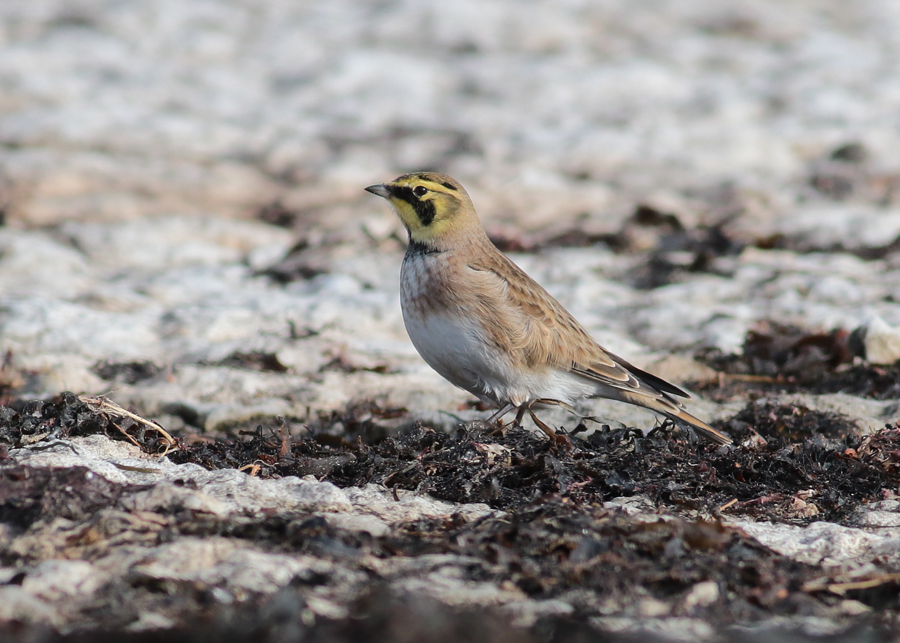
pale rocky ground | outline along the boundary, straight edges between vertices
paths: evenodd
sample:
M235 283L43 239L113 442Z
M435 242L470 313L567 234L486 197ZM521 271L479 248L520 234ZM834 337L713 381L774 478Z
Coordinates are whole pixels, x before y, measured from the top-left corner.
M66 390L107 395L168 427L223 431L285 416L297 425L366 398L410 411L398 424L420 418L438 427L481 414L458 409L472 398L441 380L418 358L403 329L397 288L404 233L385 204L361 189L411 169L434 168L453 174L468 187L490 232L537 243L568 231L616 233L639 202L676 215L688 228L732 216L724 229L746 243L782 235L803 252L754 248L714 261L715 273L690 273L669 286L639 291L628 278L644 257L615 253L601 245L514 255L516 261L564 303L606 347L679 382L713 376L691 358L698 349L739 350L746 331L763 318L818 329L884 326L889 347L900 323L900 253L861 259L862 250L886 246L900 235L900 6L895 2L579 2L355 2L109 0L0 2L0 352L8 355L4 371L22 397L44 397ZM745 526L759 540L802 560L813 546L840 564L865 564L867 555L900 548L896 507L886 508L870 528ZM898 405L837 395L803 398L809 406L846 412L867 431L897 419ZM147 360L163 368L158 376L130 385L103 380L91 369L100 361ZM330 489L340 515L358 515L388 526L378 498ZM218 365L234 353L274 353L287 373L262 372ZM300 243L293 259L317 274L283 285L262 273ZM582 410L649 429L653 416L599 401ZM253 215L275 203L298 216L293 229L270 226ZM235 503L272 507L226 474L195 474L234 482ZM102 465L108 445L92 444L85 456L99 476L125 475ZM866 159L853 163L829 159L833 151L849 143L861 143ZM849 180L853 189L837 194L811 187L817 176ZM20 461L71 465L79 459L58 449ZM741 406L696 402L700 416L726 417ZM232 553L221 550L204 574L219 573ZM444 511L435 503L401 515Z

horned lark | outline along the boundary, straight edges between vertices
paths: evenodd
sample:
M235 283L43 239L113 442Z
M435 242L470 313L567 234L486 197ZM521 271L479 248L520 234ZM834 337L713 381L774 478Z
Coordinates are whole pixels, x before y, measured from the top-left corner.
M364 188L390 202L409 233L409 244L401 268L401 304L406 329L418 353L440 376L500 410L491 417L498 420L515 408L519 423L527 410L538 426L552 433L532 412L533 405L570 405L581 398L602 397L641 406L687 424L705 438L722 445L732 440L687 412L678 398L690 398L686 392L662 379L637 368L598 345L566 309L494 246L482 227L468 194L456 180L444 174L424 172L403 175L391 182Z

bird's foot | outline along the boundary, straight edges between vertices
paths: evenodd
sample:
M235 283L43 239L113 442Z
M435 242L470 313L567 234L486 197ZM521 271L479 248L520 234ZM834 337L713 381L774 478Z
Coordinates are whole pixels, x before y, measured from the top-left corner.
M491 433L492 435L501 434L511 428L521 428L525 414L528 413L535 425L553 441L559 442L561 437L567 442L567 438L558 435L552 428L537 416L532 407L536 405L546 405L559 406L574 413L573 408L565 402L544 398L538 398L517 407L513 403L508 403L488 418L487 422L496 422L496 427ZM501 418L514 408L517 410L516 416L512 423L505 425Z
M551 427L538 418L534 411L530 408L528 408L528 412L531 418L537 427L541 429L545 434L553 440L556 440L557 434Z
M514 427L514 424L507 424L501 419L493 423L493 428L488 434L492 436L497 435L504 436L506 432L509 428Z
M510 427L503 422L502 418L508 413L516 407L511 403L507 403L489 417L485 422L494 425L494 430L490 432L491 435L502 434ZM517 426L514 422L512 426Z
M536 404L551 406L558 406L576 415L579 415L572 406L567 403L557 400L543 398L532 401L528 405L528 411L536 426L542 430L553 442L557 447L570 447L572 443L567 434L555 432L551 427L539 419L531 407Z

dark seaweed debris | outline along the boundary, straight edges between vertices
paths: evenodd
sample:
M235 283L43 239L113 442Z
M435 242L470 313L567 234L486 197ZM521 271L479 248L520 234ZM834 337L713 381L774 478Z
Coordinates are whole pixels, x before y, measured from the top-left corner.
M719 626L763 619L772 615L826 615L842 599L824 590L808 589L823 578L820 568L786 559L737 530L709 521L634 518L614 509L580 503L564 497L543 498L508 513L469 520L459 515L398 523L382 537L334 527L323 516L298 513L217 516L198 514L188 506L169 505L164 513L130 512L128 497L142 488L99 483L77 467L47 474L67 483L65 499L85 511L74 512L63 503L47 498L60 494L60 487L44 488L21 477L11 478L4 503L49 503L41 516L44 533L58 515L73 520L68 537L54 540L63 548L59 557L90 557L106 552L111 543L150 546L171 542L181 536L234 538L251 542L256 549L306 554L364 572L368 580L349 612L375 626L390 613L390 605L374 598L383 594L395 571L366 561L395 559L406 560L432 555L456 557L460 580L491 583L539 599L563 598L579 607L570 619L549 619L543 623L546 640L562 632L580 631L592 615L627 612L647 598L666 603L672 616L700 616ZM231 608L210 599L209 590L191 583L172 583L162 587L127 580L100 588L86 609L103 617L107 627L125 627L142 611L163 610L195 633L206 625L259 628L282 621L270 613L280 599L257 597ZM331 582L327 576L314 574L299 577L280 595L303 613L304 590ZM314 637L320 628L355 631L352 622L308 622L291 640L327 640ZM714 581L718 597L704 604L691 604L686 598L697 583ZM848 595L876 607L896 608L896 598L856 591ZM29 560L20 550L0 544L0 558L7 564L21 565ZM102 497L106 499L105 511L86 511ZM408 602L411 596L389 598L389 602ZM454 611L434 606L450 618ZM420 559L426 574L430 563ZM468 611L477 621L480 613Z
M701 616L718 625L758 620L774 614L824 615L841 600L830 592L806 589L823 574L819 568L786 559L737 530L716 522L672 518L653 520L631 517L620 511L559 496L543 497L503 514L469 520L459 515L396 523L390 532L380 536L333 527L323 516L302 513L262 513L218 517L172 503L163 513L131 512L129 496L143 489L99 481L79 467L57 471L43 470L45 478L31 481L32 469L8 478L2 506L42 505L40 523L17 524L31 533L53 533L54 518L67 518L67 538L46 539L41 556L57 543L59 557L95 557L107 551L111 544L151 546L173 541L182 536L240 538L265 551L305 554L364 571L369 589L374 592L392 579L390 567L373 566L368 560L411 559L431 555L456 557L462 581L487 582L539 599L563 598L580 606L582 622L599 612L627 612L649 597L667 604L673 615ZM126 580L100 589L87 610L105 615L104 622L124 628L141 611L165 610L179 622L194 623L198 613L208 613L211 599L194 583L173 583L163 588ZM698 582L715 581L719 597L704 605L690 605L685 598ZM0 561L19 566L31 561L29 554L0 542ZM291 587L301 589L330 583L326 574L300 576ZM874 603L885 599L858 594L857 599ZM424 573L429 573L429 563L421 559ZM267 619L256 617L257 626Z
M221 360L218 364L222 366L226 366L234 368L264 372L284 373L289 369L279 361L276 354L257 351L253 352L242 352L238 351Z
M569 444L552 442L526 429L512 429L500 435L462 429L453 436L421 426L372 444L339 442L331 436L305 438L286 445L284 429L260 429L247 440L236 442L209 442L186 445L170 457L179 462L194 462L210 468L237 467L258 463L260 476L313 475L345 487L373 483L430 494L436 498L456 502L483 502L500 509L515 509L542 497L557 496L581 503L596 503L622 496L644 495L657 504L688 515L713 516L729 502L728 514L804 524L816 520L851 520L858 503L882 499L900 484L897 456L890 453L900 447L900 429L893 427L864 438L857 437L852 423L838 415L813 411L801 406L758 403L749 405L723 426L741 445L730 449L697 445L667 424L645 437L636 429L604 430L580 439L578 432L568 437Z
M747 334L741 354L724 354L717 350L701 352L695 357L724 375L717 381L697 383L696 390L716 399L729 399L737 396L746 397L748 392L803 392L815 394L842 393L882 400L900 398L900 364L877 366L863 362L858 356L862 350L855 334L843 329L816 331L768 321L760 323Z
M532 503L504 516L491 516L469 522L460 516L419 520L398 524L388 536L372 537L330 526L324 518L250 519L239 525L208 524L201 528L191 527L191 535L226 535L268 542L271 546L347 562L359 561L364 554L384 558L448 554L466 557L464 579L517 588L532 598L551 599L575 590L594 592L609 608L634 604L637 598L649 596L678 604L696 583L714 579L729 597L727 613L707 612L718 623L760 619L768 613L796 614L822 612L833 598L805 592L802 585L822 575L820 569L784 558L738 531L715 522L672 520L645 521L633 518L614 510L578 504L562 497Z
M751 404L724 425L741 445L731 449L699 446L665 426L645 437L633 429L602 431L583 439L570 435L571 446L555 444L527 430L511 430L501 437L460 431L453 437L423 427L373 446L359 445L348 462L336 461L326 478L342 486L377 482L387 486L426 492L438 498L458 502L484 502L495 508L512 509L546 496L562 497L578 503L595 503L622 496L644 495L657 505L691 516L715 516L723 505L731 504L727 514L801 524L816 520L850 520L860 502L880 500L900 483L897 455L889 455L900 446L900 429L894 427L862 439L852 433L853 425L839 416L811 411L803 407Z
M296 437L284 421L227 441L182 437L169 457L178 462L196 462L208 468L238 467L258 477L313 474L342 486L376 483L460 502L485 502L506 512L471 520L459 515L397 523L383 536L339 528L320 515L295 512L216 516L173 503L160 513L131 512L129 497L144 488L111 483L78 467L49 470L7 465L0 489L0 519L17 533L36 534L62 523L73 537L43 541L42 547L62 547L57 558L100 556L112 543L155 545L185 536L239 538L264 551L303 553L364 572L365 582L345 619L304 621L305 598L311 587L331 582L324 576L303 577L273 596L253 596L230 606L191 583L156 586L122 581L99 589L86 609L111 630L107 639L94 629L90 640L130 640L116 635L143 611L166 613L179 624L165 640L284 640L319 641L381 640L438 640L436 630L403 629L413 638L398 638L397 609L422 613L423 627L443 623L441 640L503 640L512 631L520 641L594 640L599 632L589 623L600 614L632 614L647 598L665 603L668 616L699 617L719 628L785 615L833 616L841 601L849 597L876 609L897 610L896 581L836 594L822 584L823 569L787 559L715 519L723 513L797 523L824 518L851 521L858 504L890 496L900 480L900 426L860 439L846 419L796 406L755 403L721 426L735 438L737 447L703 446L668 424L644 436L637 429L603 429L590 435L581 426L557 442L521 428L493 435L472 424L450 435L419 426L397 435L344 443L329 435ZM394 572L365 561L409 560L428 555L448 555L458 562L459 580L489 583L541 599L559 598L576 607L571 616L546 616L526 632L489 610L464 611L387 591ZM109 419L71 394L53 400L0 408L0 445L19 446L39 437L105 431L114 439L130 439L108 425ZM705 605L690 604L687 597L698 582L714 581L717 597ZM634 517L603 502L620 496L636 496L645 516ZM0 564L28 567L30 554L0 543ZM129 438L153 453L158 447L156 432L130 429ZM81 641L77 634L47 632L42 641ZM666 518L646 520L647 503L668 509ZM370 422L378 422L378 413L369 407ZM467 618L466 626L448 625Z
M57 439L101 433L113 439L126 440L138 445L149 453L163 453L171 444L162 438L163 433L155 429L148 430L148 425L136 421L136 416L119 415L114 411L120 407L113 405L103 409L104 398L81 398L69 391L49 400L15 401L8 406L0 406L0 447L21 447L42 448Z
M96 375L102 379L108 381L131 385L157 377L165 369L147 360L138 361L120 362L105 360L94 365L91 370Z
M698 357L719 371L731 374L748 374L771 377L798 384L810 384L823 380L839 366L851 362L853 358L850 333L842 328L826 332L812 331L798 327L764 320L748 331L740 354L727 355L715 350L701 353Z
M112 483L100 476L93 475L86 467L57 468L29 468L21 466L0 469L0 523L5 523L19 529L26 529L38 520L59 517L69 520L85 520L99 510L107 507L124 493L126 487Z
M391 417L389 410L378 415L369 405L350 408L345 424L358 438L353 442L329 434L295 437L285 423L260 428L231 440L183 436L169 456L176 463L194 462L209 469L239 468L261 477L302 476L311 474L344 487L376 483L392 488L413 490L454 502L483 502L508 511L545 497L559 497L587 505L622 496L645 496L657 505L691 516L714 516L727 504L727 513L801 524L816 520L851 521L859 503L882 499L900 484L897 465L900 429L892 426L872 436L858 437L851 422L837 415L812 411L801 406L752 403L721 426L734 437L739 446L721 449L694 443L688 435L667 424L645 436L635 429L601 430L585 437L579 426L562 442L552 442L533 432L516 428L497 435L464 428L451 435L420 426L393 436L378 430L378 416ZM0 409L0 442L14 448L38 439L101 432L114 439L127 439L116 426L69 394L55 401L27 403L19 411ZM156 432L129 427L129 436L149 452L158 453L164 448Z
M344 487L378 483L390 488L413 490L452 502L480 502L509 511L543 498L557 497L581 504L593 504L624 496L644 496L659 506L693 517L715 517L724 505L728 514L800 524L816 520L851 521L859 503L881 500L900 487L900 427L890 426L871 436L858 437L853 423L839 415L814 411L798 405L776 405L756 401L719 426L735 439L736 446L719 448L696 443L690 435L667 423L645 436L638 429L602 429L589 434L583 423L557 442L523 428L494 434L481 425L463 426L452 435L421 426L394 435L378 428L379 417L392 417L391 409L375 412L375 404L352 406L343 421L354 442L329 434L294 436L285 421L228 440L183 436L168 456L176 463L196 463L209 469L240 468L260 477L315 476ZM115 439L127 439L156 454L164 449L157 433L128 425L128 433L69 393L55 401L25 403L19 412L0 407L0 443L15 448L37 440L101 432Z

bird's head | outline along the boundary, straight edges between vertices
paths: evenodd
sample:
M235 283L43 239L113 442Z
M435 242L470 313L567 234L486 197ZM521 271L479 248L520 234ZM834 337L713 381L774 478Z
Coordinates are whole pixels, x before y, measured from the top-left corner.
M419 172L403 175L391 182L367 187L367 191L387 199L394 208L408 231L411 242L431 244L455 235L481 229L471 201L464 188L454 179L446 175L432 172Z

